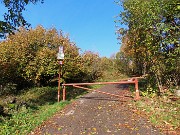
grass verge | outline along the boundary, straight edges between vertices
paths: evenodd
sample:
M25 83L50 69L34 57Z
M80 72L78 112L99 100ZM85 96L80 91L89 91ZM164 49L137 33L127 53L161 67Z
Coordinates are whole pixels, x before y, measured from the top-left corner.
M3 135L23 135L27 134L37 126L41 124L44 120L46 120L56 112L62 109L65 105L69 103L70 102L62 102L58 103L55 103L50 105L46 104L47 105L39 106L36 110L29 108L30 109L25 109L20 111L11 113L13 115L8 119L3 119L3 122L0 123L0 134Z
M177 134L175 133L180 133L180 114L179 116L180 108L180 100L177 100L175 101L170 98L163 96L165 97L157 97L151 98L147 96L145 97L141 97L141 100L134 102L133 101L133 106L138 110L140 114L145 115L147 116L150 121L154 126L159 128L162 132L164 132L168 134L172 133Z
M57 88L55 87L43 87L39 88L34 88L26 90L24 92L17 95L13 95L5 97L0 97L0 104L4 106L4 108L5 112L3 116L0 116L0 134L3 135L24 135L30 133L32 130L57 112L64 108L65 105L69 104L72 100L76 99L79 95L84 94L84 91L79 89L75 89L71 88L72 87L67 88L67 101L64 102L62 101L58 103L57 100ZM8 100L13 100L11 99L16 100L10 103L9 102Z

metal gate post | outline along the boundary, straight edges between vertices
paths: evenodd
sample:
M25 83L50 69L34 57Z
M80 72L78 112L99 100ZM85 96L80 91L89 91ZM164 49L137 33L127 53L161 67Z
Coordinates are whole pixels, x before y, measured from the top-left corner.
M61 71L61 66L59 67L59 71L58 84L58 102L60 102L60 83Z
M135 94L136 95L135 100L139 100L140 98L140 96L138 86L138 80L139 79L135 78L135 91L136 89Z
M67 87L63 86L63 101L67 100L66 99L66 88Z

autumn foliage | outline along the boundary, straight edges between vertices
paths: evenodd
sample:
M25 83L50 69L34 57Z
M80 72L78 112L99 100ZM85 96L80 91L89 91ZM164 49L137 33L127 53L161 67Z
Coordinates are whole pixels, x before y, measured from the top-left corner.
M16 84L18 88L23 88L29 86L42 86L51 84L53 81L57 82L57 80L59 69L59 65L57 60L57 56L58 48L60 45L64 47L64 51L65 55L64 63L62 69L62 81L67 82L74 82L93 81L97 79L97 78L101 76L101 72L99 63L100 59L98 55L92 52L85 52L82 54L79 53L79 49L75 43L71 42L68 36L64 35L62 31L59 32L54 28L46 30L41 26L39 26L34 29L27 30L24 28L20 28L20 30L13 35L11 35L5 40L0 43L0 74L1 76L0 81L1 89L7 85L12 84Z
M120 28L117 30L118 38L122 40L122 44L120 54L116 55L121 63L127 61L128 65L127 66L133 70L127 70L127 74L135 75L138 76L142 75L146 75L147 79L149 82L148 86L158 90L159 93L162 93L165 89L170 88L175 89L179 89L180 81L179 77L180 75L180 44L179 40L180 22L179 10L180 8L178 0L131 0L126 0L122 1L118 1L117 4L121 3L123 5L124 9L119 15L117 22L117 25L119 22L128 26L128 29Z

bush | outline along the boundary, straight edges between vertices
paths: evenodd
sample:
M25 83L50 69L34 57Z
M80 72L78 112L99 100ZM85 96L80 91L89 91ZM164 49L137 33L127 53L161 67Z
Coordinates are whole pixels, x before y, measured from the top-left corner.
M72 78L76 78L76 77L81 75L81 65L79 64L80 60L79 50L74 43L70 42L69 36L64 36L63 32L58 33L56 29L53 28L48 30L44 29L42 26L38 26L36 29L26 30L25 28L21 28L15 35L11 35L4 41L0 42L0 51L1 49L0 56L1 57L0 64L0 74L1 76L0 81L0 85L3 86L2 94L5 90L7 94L10 90L11 92L14 87L10 88L9 84L17 84L17 88L20 89L30 85L33 86L43 86L48 85L51 80L58 77L59 67L56 56L57 54L59 45L64 46L65 50L65 56L63 72L63 80L67 81Z
M0 97L2 95L11 94L15 94L17 91L17 84L9 83L8 83L4 86L1 85L0 90Z

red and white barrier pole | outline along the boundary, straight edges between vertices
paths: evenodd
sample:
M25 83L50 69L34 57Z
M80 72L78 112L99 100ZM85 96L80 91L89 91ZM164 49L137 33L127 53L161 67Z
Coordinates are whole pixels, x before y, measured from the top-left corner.
M140 97L138 85L138 80L139 79L135 78L135 98L133 99L138 100L140 99Z
M67 100L66 99L66 88L67 87L63 86L63 101Z

